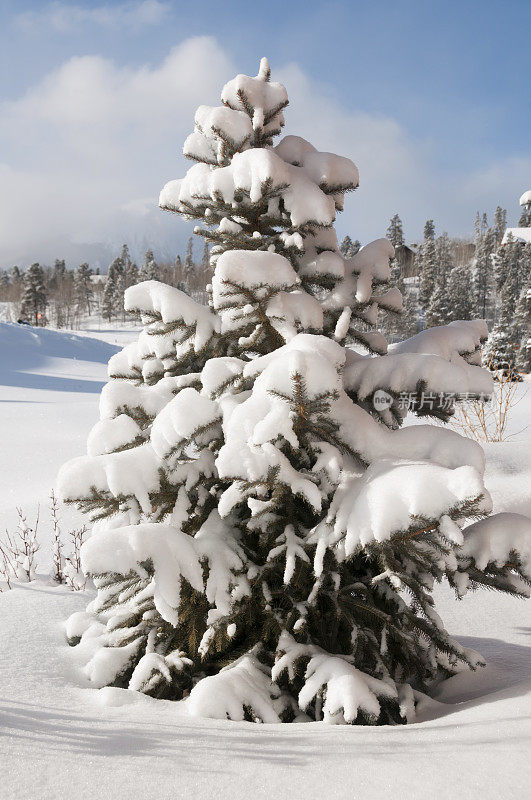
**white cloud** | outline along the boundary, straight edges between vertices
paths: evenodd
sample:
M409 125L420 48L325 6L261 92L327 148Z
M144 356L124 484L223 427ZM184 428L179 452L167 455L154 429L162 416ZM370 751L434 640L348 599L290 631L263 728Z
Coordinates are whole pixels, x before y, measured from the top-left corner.
M85 6L62 2L51 2L39 11L29 11L19 14L15 19L16 23L23 28L29 30L48 28L60 33L68 33L76 30L88 24L106 28L137 28L148 25L159 25L166 19L170 10L170 4L159 0L143 0L139 2L130 2Z
M180 153L182 142L191 129L197 104L218 104L221 87L237 70L230 57L213 38L201 37L183 41L157 66L123 68L97 55L72 58L15 101L0 103L0 151L3 163L0 167L0 266L62 257L81 259L101 251L102 257L126 239L138 249L149 244L170 255L190 230L175 216L157 210L157 194L165 181L182 175L187 165ZM365 241L383 235L391 215L400 212L408 237L419 236L425 219L433 216L440 228L459 235L471 229L476 209L492 210L500 201L516 213L517 198L528 183L531 172L531 160L510 158L464 174L436 165L430 144L416 140L392 118L344 109L327 87L314 84L296 64L274 70L274 78L286 83L291 102L286 112L287 132L300 134L320 148L349 156L358 164L361 176L360 190L347 198L346 211L339 217L339 229Z
M184 229L175 216L158 211L157 198L162 184L187 168L179 148L193 125L194 109L201 103L218 103L220 86L234 74L234 66L211 37L189 39L171 51L159 66L125 70L98 56L73 58L16 101L0 104L0 115L3 121L0 137L0 150L4 163L0 168L0 264L50 259L72 248L68 241L118 243L125 238L138 243L158 241L161 249L174 245Z

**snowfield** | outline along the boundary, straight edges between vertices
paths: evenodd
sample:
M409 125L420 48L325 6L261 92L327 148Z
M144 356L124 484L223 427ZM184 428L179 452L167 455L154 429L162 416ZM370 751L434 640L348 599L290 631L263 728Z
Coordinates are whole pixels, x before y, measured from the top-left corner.
M85 609L88 592L74 592L52 585L45 575L50 567L48 499L58 470L66 460L85 452L87 434L97 418L98 395L106 378L106 361L119 347L136 337L132 329L73 334L0 323L0 399L2 418L2 448L0 452L0 529L14 529L19 505L31 519L40 503L41 552L37 553L39 580L0 593L0 754L2 799L124 798L288 798L292 800L322 798L477 798L523 797L531 779L531 603L484 591L457 602L448 587L439 587L434 598L448 630L485 657L488 666L474 673L464 672L441 684L420 710L418 722L404 727L336 727L323 724L260 725L192 719L187 713L186 702L158 701L123 689L92 689L77 667L73 652L65 643L64 622L72 612ZM487 445L487 486L494 499L495 510L531 514L531 427L504 443ZM531 416L531 388L521 387L522 399L514 414L514 432L524 429ZM72 508L62 511L63 525L81 524L81 518Z

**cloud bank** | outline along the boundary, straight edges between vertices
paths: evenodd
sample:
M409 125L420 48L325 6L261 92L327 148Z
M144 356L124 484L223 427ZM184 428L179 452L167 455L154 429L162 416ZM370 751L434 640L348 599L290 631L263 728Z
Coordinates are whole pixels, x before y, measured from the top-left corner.
M183 140L192 128L194 112L198 104L217 104L223 83L243 68L211 37L194 37L179 44L157 65L126 68L97 55L71 58L16 100L0 103L0 113L3 123L0 135L0 267L65 257L74 264L81 259L103 262L127 239L137 252L150 245L165 257L172 257L190 233L190 226L157 209L157 195L164 182L181 175L188 165L179 153ZM318 147L352 157L361 171L360 189L349 198L337 228L365 241L384 234L390 216L400 212L409 239L419 235L425 218L432 217L453 235L470 231L476 209L493 209L498 202L513 208L531 171L531 160L509 158L467 174L439 165L429 143L417 140L394 120L344 108L327 86L315 85L297 64L273 65L274 78L286 84L290 98L286 132L302 135ZM118 14L165 4L149 2L112 6Z

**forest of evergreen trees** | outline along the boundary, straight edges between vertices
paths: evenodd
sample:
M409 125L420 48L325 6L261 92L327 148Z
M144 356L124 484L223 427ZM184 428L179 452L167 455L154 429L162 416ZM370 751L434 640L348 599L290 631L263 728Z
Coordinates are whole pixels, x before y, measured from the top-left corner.
M390 342L413 335L426 327L444 325L455 320L486 319L491 332L484 355L493 368L530 370L531 349L529 339L531 246L506 236L507 212L498 206L490 223L486 213L476 215L474 242L452 238L445 232L437 233L434 220L426 220L422 241L407 245L402 222L397 213L390 220L387 235L397 254L392 265L393 284L399 288L404 298L403 313L381 321L382 327ZM201 302L208 302L207 288L211 277L208 245L206 241L200 259L193 256L193 241L190 237L184 257L178 255L173 263L157 261L152 250L147 250L140 266L132 259L127 243L109 266L106 275L101 275L84 262L75 269L68 269L64 260L57 259L52 267L34 263L24 271L17 266L0 272L0 303L4 304L3 319L57 327L76 328L90 316L110 322L125 320L124 295L125 288L147 279L156 279L184 290ZM340 251L350 258L361 248L361 243L346 235L340 245ZM525 208L519 220L519 227L531 227L531 210Z
M9 321L21 321L37 326L51 325L58 328L76 328L88 317L98 317L105 321L125 320L124 301L124 292L126 288L144 280L155 279L176 287L206 302L206 287L210 281L209 252L206 243L199 260L193 256L193 238L189 238L185 257L178 255L173 263L157 261L152 250L147 249L140 267L132 258L127 244L123 245L119 256L113 259L106 273L101 276L99 270L92 270L86 262L75 269L68 269L63 259L56 259L53 267L34 263L23 271L18 266L0 272L0 302L6 305L3 317Z
M450 238L446 231L436 235L434 220L427 220L422 241L407 248L402 222L397 213L391 220L386 233L397 254L392 266L393 284L399 288L403 296L403 313L380 323L390 342L409 337L425 328L444 325L457 320L486 319L491 334L484 351L484 361L494 369L529 371L531 354L530 329L531 243L526 244L513 238L510 234L504 238L507 226L507 211L498 206L490 224L486 213L476 215L474 242ZM346 236L339 246L344 255L353 256L361 244ZM414 260L410 278L404 276L404 250L412 251ZM519 227L531 227L531 210L524 210L519 221Z

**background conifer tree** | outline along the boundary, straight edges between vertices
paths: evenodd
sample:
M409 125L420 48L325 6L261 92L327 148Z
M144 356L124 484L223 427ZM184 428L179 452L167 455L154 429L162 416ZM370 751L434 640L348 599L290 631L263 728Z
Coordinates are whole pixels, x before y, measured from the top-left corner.
M143 263L140 270L139 277L140 281L149 280L159 280L159 268L152 250L148 249L145 254Z
M491 320L493 316L493 307L492 302L494 282L494 260L493 262L495 240L493 230L489 228L477 240L474 264L474 285L475 313L479 318Z
M91 302L93 298L93 292L91 276L92 272L87 262L83 262L77 269L74 278L74 285L78 312L87 312L90 316L91 310Z
M189 288L192 288L195 282L195 264L193 258L193 237L190 237L188 241L183 270L183 279Z
M339 247L340 252L347 258L351 258L361 249L361 244L359 240L353 241L350 236L346 235L342 240Z
M507 225L507 211L498 205L495 211L494 216L493 228L495 237L495 245L496 249L500 247Z
M456 265L451 271L448 277L447 288L447 293L449 304L450 313L447 321L466 320L471 320L474 316L474 305L472 291L472 277L470 269L467 265Z
M23 293L21 301L21 314L22 318L27 319L35 326L42 326L46 324L46 312L47 300L42 267L37 263L33 263L29 268L24 275L23 284Z
M425 225L424 230L424 237L422 246L420 266L420 286L419 301L422 308L427 311L432 295L435 290L437 281L437 259L435 239L435 228L433 220L428 220Z

